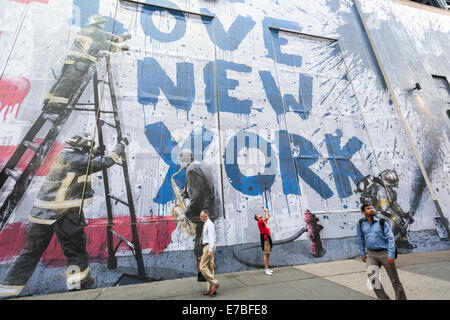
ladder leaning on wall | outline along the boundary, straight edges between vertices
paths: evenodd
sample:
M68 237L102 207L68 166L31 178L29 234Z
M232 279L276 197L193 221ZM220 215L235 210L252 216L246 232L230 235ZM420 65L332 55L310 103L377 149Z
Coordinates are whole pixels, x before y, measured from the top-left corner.
M11 215L25 193L33 178L62 129L73 111L81 111L96 112L96 123L101 156L104 156L105 148L102 129L103 123L117 130L117 142L122 142L128 145L127 139L123 137L119 116L109 56L105 56L105 62L108 81L98 80L97 64L92 64L84 76L82 84L70 97L67 106L62 112L56 113L42 112L25 135L21 142L0 173L0 191L9 179L15 184L7 195L0 208L0 233L6 225ZM119 165L122 167L126 190L127 200L120 199L110 193L108 169L102 169L108 220L107 229L108 269L117 269L117 262L116 253L120 245L124 243L129 247L137 263L138 275L123 274L115 284L119 283L124 276L134 278L140 281L148 281L145 270L139 238L135 211L127 163L126 154L122 153ZM133 240L129 241L113 230L114 221L111 203L113 199L128 207ZM107 84L110 92L112 110L100 110L99 87L101 82ZM94 94L94 103L77 103L92 79ZM34 155L22 172L17 168L19 161L28 149L34 150ZM50 128L39 145L33 140L47 122L51 123ZM101 114L114 114L114 123L112 124L99 118ZM120 240L114 249L114 236ZM93 104L94 108L79 107Z

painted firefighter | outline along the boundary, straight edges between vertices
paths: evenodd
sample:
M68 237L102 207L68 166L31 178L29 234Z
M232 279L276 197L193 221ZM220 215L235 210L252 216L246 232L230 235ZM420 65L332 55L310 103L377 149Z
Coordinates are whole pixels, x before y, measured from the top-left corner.
M50 90L44 101L43 111L49 113L59 113L65 110L70 100L71 96L75 94L84 81L88 81L91 79L83 79L88 72L90 67L97 62L97 59L103 54L107 54L110 52L119 52L129 50L128 46L119 43L131 38L130 34L120 35L115 35L103 30L105 25L106 19L99 15L94 15L89 18L88 23L75 37L74 42L67 56L66 56L60 77Z
M26 231L27 239L24 247L20 254L8 271L0 286L0 296L7 297L19 295L32 274L55 233L66 258L66 284L69 291L90 288L94 282L88 263L89 256L86 247L86 235L84 231L86 224L81 206L92 204L94 192L91 188L91 174L112 166L117 162L124 151L126 147L121 143L116 144L111 150L108 156L100 157L99 149L94 149L90 158L90 149L93 142L89 134L80 134L65 140L66 146L56 157L48 174L45 178L28 218L29 222ZM89 163L89 175L86 174Z
M360 193L360 200L361 204L367 204L372 206L384 216L388 222L395 237L397 247L401 248L412 249L416 247L416 245L410 243L408 239L408 228L414 221L412 211L405 212L400 206L397 201L397 192L393 189L398 187L399 178L397 174L394 170L386 169L379 174L379 176L375 177L368 175L358 182L357 185L356 193Z

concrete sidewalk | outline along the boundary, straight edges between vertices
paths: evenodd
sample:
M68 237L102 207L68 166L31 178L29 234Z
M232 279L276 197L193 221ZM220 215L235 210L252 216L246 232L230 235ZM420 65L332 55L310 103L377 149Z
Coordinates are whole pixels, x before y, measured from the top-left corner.
M153 282L149 283L116 287L92 289L83 291L17 298L13 300L131 300L153 300L158 299L169 300L173 299L180 300L259 300L263 299L278 300L328 300L332 299L351 300L368 300L375 299L374 292L367 287L366 264L359 259L344 260L304 265L275 268L272 276L265 275L262 270L256 270L216 275L220 285L216 296L203 296L202 292L206 289L206 283L197 281L195 277ZM450 300L450 250L408 254L400 254L396 262L401 280L409 300ZM392 286L383 267L381 275L381 283L390 297L395 298Z

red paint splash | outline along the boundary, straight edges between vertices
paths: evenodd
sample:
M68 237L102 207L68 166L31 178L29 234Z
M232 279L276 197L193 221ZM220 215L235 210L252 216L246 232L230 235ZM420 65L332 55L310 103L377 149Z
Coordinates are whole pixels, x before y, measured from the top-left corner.
M46 176L48 173L54 160L64 147L65 144L61 142L55 142L50 149L46 157L40 167L36 173L36 176ZM12 146L0 146L0 169L3 168L18 146L16 145ZM18 169L23 171L34 155L34 151L30 149L27 149L19 162L16 167ZM38 144L42 143L43 138L32 140Z
M173 217L158 217L152 216L146 217L138 218L137 227L140 243L142 250L151 249L151 254L155 254L163 252L170 243L172 233L176 228L176 224ZM90 263L95 262L105 264L107 261L107 243L106 232L107 218L100 218L98 219L87 219L88 226L85 229L87 240L86 246L90 257ZM25 230L27 223L20 222L7 225L0 234L0 262L8 261L19 255L25 244L26 239ZM66 260L55 234L40 261L48 267L58 267L65 266ZM131 242L132 238L129 216L114 217L114 223L113 230ZM118 251L123 250L130 251L127 245L122 242ZM114 248L120 240L114 235Z
M0 81L0 114L4 109L4 115L3 120L5 120L8 113L12 113L15 107L17 107L15 118L17 118L20 107L23 101L28 94L31 88L30 81L26 78L19 76L15 76L3 75Z

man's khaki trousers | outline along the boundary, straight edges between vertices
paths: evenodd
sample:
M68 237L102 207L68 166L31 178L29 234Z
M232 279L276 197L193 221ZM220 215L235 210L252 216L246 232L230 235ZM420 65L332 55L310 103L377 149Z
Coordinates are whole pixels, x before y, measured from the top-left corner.
M215 243L212 252L212 256L208 256L209 250L209 244L208 244L203 247L203 253L200 262L200 271L207 281L207 291L210 291L214 285L215 285L219 282L214 278L214 256L216 248L216 247Z
M398 275L397 270L395 265L389 265L387 262L388 255L388 251L386 250L379 252L373 251L369 249L367 256L367 260L368 274L369 278L378 277L381 270L379 268L382 266L384 266L388 275L390 279L395 292L395 296L396 300L407 300L406 296L405 291L401 283ZM390 300L389 296L385 293L384 289L381 283L378 279L373 279L372 287L376 295L379 299L386 300ZM374 270L373 267L378 268L378 270Z

